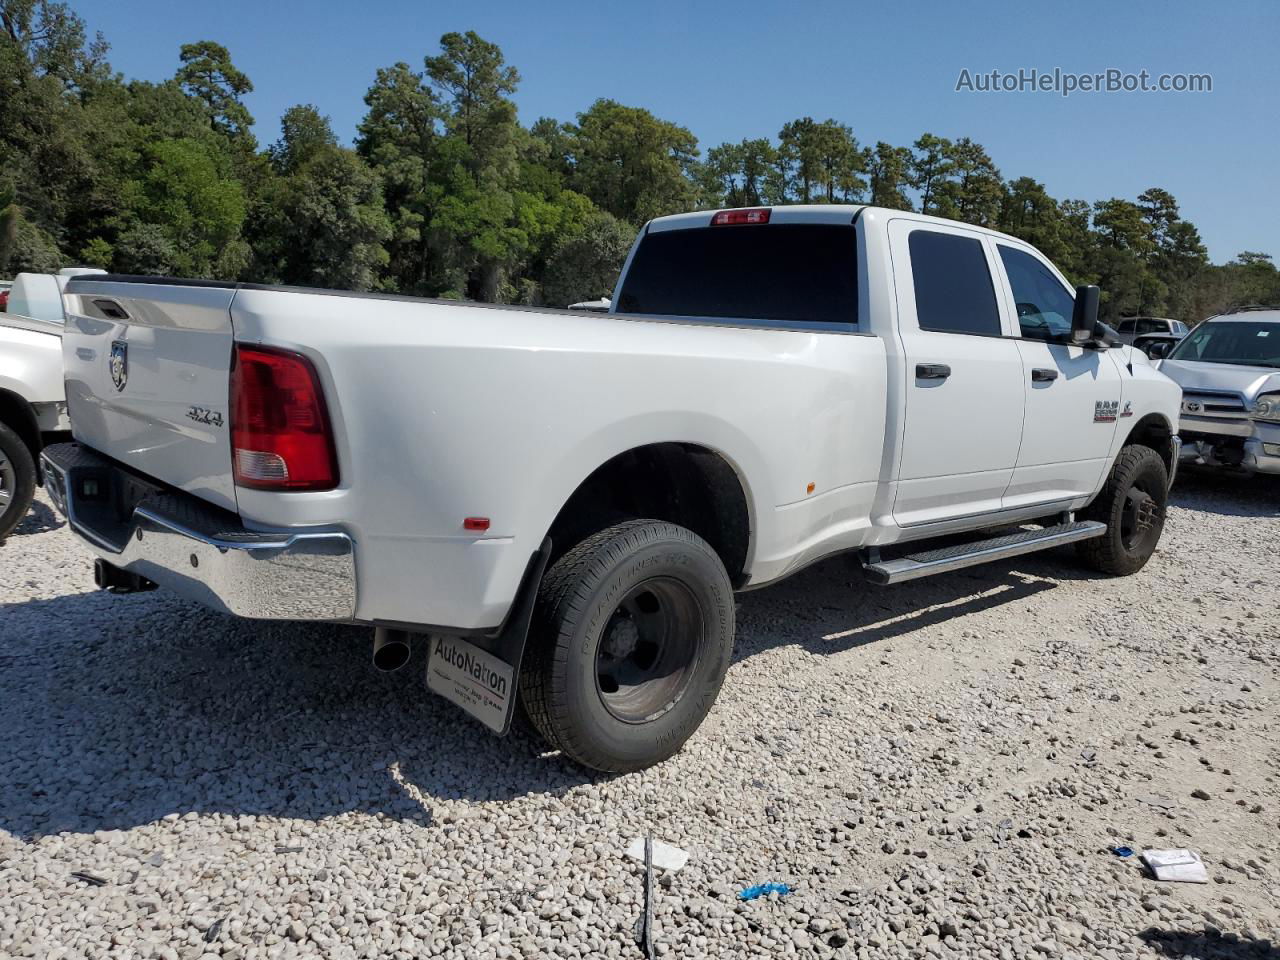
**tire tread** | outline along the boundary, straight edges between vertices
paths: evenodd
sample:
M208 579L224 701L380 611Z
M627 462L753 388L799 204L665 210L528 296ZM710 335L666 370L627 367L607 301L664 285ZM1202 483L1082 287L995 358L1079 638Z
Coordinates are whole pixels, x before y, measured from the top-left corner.
M1090 504L1078 513L1078 519L1094 520L1107 524L1108 529L1106 534L1076 544L1077 555L1088 565L1102 572L1114 575L1127 575L1135 573L1145 565L1150 556L1135 558L1126 553L1120 543L1118 531L1113 528L1118 518L1114 516L1116 496L1132 482L1133 477L1154 462L1167 477L1166 467L1159 454L1149 446L1130 445L1123 447L1111 468L1102 490Z
M567 704L555 695L554 681L566 673L571 646L560 641L585 616L594 584L636 551L659 541L678 540L720 562L719 558L703 539L685 528L665 521L638 519L621 522L585 538L560 557L544 577L536 603L530 638L521 666L520 694L530 721L549 746L594 769L619 772L626 769L607 756L597 755L574 734Z
M35 461L29 449L18 434L4 423L0 421L0 446L15 468L17 479L17 488L14 492L8 505L0 515L0 541L6 538L27 514L33 500L36 477Z

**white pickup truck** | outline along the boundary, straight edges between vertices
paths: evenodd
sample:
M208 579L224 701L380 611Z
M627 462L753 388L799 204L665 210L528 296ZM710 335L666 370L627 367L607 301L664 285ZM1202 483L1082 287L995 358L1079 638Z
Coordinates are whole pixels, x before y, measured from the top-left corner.
M36 462L44 443L64 440L69 429L64 395L61 339L64 318L62 292L71 276L106 272L89 268L68 268L57 274L22 273L6 286L7 306L0 314L0 542L13 530L26 514L40 478Z
M1162 533L1168 485L1177 463L1178 388L1096 322L1098 288L1072 289L1040 253L1010 236L912 213L848 206L795 206L697 213L654 219L640 233L606 315L227 283L112 276L76 278L68 287L64 356L75 443L45 450L53 498L97 557L98 584L119 592L160 586L242 617L347 621L374 626L375 664L401 664L411 635L427 646L427 685L502 733L518 700L551 745L589 767L636 770L675 753L710 711L731 658L735 591L765 586L837 552L860 551L870 581L887 584L1072 542L1095 569L1128 575L1144 565ZM950 545L929 549L918 542L943 536Z

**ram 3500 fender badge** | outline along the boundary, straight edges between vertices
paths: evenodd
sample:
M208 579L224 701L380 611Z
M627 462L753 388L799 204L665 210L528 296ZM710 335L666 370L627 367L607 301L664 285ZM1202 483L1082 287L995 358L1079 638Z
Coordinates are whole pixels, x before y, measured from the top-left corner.
M1093 419L1095 423L1108 423L1116 421L1119 409L1119 401L1113 401L1105 400L1095 402L1095 409Z

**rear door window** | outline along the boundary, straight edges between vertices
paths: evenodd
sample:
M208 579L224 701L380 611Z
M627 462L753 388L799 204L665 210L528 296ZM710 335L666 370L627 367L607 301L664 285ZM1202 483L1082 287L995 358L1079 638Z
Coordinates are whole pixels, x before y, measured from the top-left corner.
M908 240L918 324L921 329L942 332L999 336L1001 329L996 297L982 242L977 238L926 230L914 230Z
M857 323L857 292L856 229L851 225L809 224L756 224L696 228L650 232L641 241L622 284L617 311L628 314L735 319L844 329Z

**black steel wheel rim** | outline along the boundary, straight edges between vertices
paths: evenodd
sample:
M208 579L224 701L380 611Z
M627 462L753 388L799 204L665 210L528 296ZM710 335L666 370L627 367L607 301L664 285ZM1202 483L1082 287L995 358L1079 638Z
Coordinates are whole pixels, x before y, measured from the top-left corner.
M597 690L604 707L618 720L629 723L646 723L669 711L685 694L696 669L704 639L703 617L697 600L689 586L673 578L661 577L642 581L627 592L607 620L598 641L595 666Z
M1159 502L1142 482L1136 482L1125 492L1125 498L1121 513L1120 538L1125 549L1131 552L1139 552L1147 546L1149 541L1157 535L1162 518L1162 509Z

